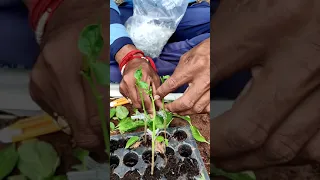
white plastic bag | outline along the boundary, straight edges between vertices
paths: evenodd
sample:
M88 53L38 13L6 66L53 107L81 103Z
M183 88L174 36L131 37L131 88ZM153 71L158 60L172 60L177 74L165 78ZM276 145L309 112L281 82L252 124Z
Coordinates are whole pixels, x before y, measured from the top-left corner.
M133 16L129 18L125 24L127 31L129 35L136 47L142 51L148 56L153 58L158 57L171 36L175 32L177 27L184 15L186 11L189 1L187 0L133 0L134 7L134 11Z

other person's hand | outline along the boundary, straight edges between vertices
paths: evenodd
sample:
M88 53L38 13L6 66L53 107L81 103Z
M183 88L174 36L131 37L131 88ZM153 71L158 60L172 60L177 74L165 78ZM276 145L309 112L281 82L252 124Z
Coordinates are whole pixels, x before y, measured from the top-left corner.
M213 162L218 166L230 171L253 170L270 166L287 164L304 163L311 161L320 161L320 130L320 111L319 107L320 97L320 37L319 12L320 2L296 0L286 1L278 1L271 5L268 0L261 0L243 4L234 1L224 0L221 4L212 21L212 35L214 44L211 48L212 60L211 84L213 85L237 72L242 70L251 69L253 77L236 101L232 109L219 116L211 121L211 154Z
M172 112L178 113L182 115L191 114L204 113L208 113L210 110L210 39L207 39L201 43L182 56L172 76L165 81L156 91L157 99L161 99L178 88L185 84L189 84L188 89L184 92L183 96L179 98L171 103L167 104L165 108ZM162 106L161 102L157 100L157 104L160 108Z

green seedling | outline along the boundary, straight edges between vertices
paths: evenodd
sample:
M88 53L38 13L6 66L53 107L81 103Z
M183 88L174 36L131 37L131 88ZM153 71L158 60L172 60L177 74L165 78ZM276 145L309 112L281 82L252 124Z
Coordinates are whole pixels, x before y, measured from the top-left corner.
M165 105L164 98L162 100L162 111L165 112L164 115L164 125L165 139L167 139L166 134L167 119L168 113L165 109ZM162 84L169 78L171 77L168 75L164 76L161 76L160 79Z
M142 81L142 69L140 68L135 72L134 76L136 80L136 85L139 92L139 95L142 102L142 106L144 113L146 120L145 118L144 124L144 128L145 142L146 144L147 138L147 132L146 134L147 127L147 123L150 118L147 112L145 107L144 100L143 91L146 91L148 95L150 88L148 84Z
M142 90L151 98L152 105L152 109L153 113L151 121L153 122L152 125L152 158L151 171L151 175L153 175L154 169L154 163L155 147L155 143L156 133L155 135L156 127L156 123L154 123L156 118L156 113L155 100L153 96L152 87L142 80L142 76L143 76L141 67L135 72L134 76L136 80L136 85L138 88L141 100L142 100L142 105L144 112L146 118L147 116L147 119L151 119L150 118L145 108L144 101L143 97ZM146 139L147 120L145 120L145 131L144 129L145 135L145 141L147 138Z
M104 45L104 41L102 37L101 30L102 24L92 24L94 25L89 25L83 29L80 35L78 42L78 47L80 51L83 55L83 61L81 74L86 79L90 86L98 107L99 118L101 121L106 152L109 154L110 153L109 138L109 132L107 129L107 122L105 112L105 108L103 102L103 96L99 92L95 84L95 80L99 85L108 86L109 84L109 66L105 63L98 61L99 57Z
M140 139L138 136L134 136L132 137L127 141L126 146L125 148L128 149L129 148Z

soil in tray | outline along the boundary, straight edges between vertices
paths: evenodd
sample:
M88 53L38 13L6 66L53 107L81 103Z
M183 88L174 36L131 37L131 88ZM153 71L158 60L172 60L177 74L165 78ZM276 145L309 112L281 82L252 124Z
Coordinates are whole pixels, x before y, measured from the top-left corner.
M210 141L210 116L207 114L196 114L194 115L190 115L190 116L192 120L192 124L197 127L203 136L209 141ZM210 173L210 146L209 144L197 142L197 145L204 162L208 173ZM189 125L187 124L189 123L184 120L177 118L171 122L170 127L179 127ZM132 113L134 112L132 107L130 106L132 105L126 105L125 107ZM142 127L133 132L143 132L144 128ZM115 120L110 120L116 125L117 125L119 121ZM151 147L151 138L148 142L147 147ZM142 141L142 145L144 145L143 143Z
M165 161L166 163L164 167L155 167L153 176L151 173L151 167L152 151L148 148L141 152L141 156L142 160L145 164L140 165L136 166L139 160L139 157L137 153L133 151L129 151L121 158L125 166L130 167L137 170L126 172L124 172L125 174L122 180L132 180L141 178L145 180L160 180L164 178L168 180L176 180L180 178L187 180L192 180L196 177L200 175L200 167L197 159L192 158L193 151L190 145L186 144L180 144L175 150L170 147L166 147L165 155L160 153L155 153L155 162L158 158L162 158L161 162ZM116 152L116 154L111 155L110 161L112 170L115 170L119 165L120 160ZM176 140L183 140L187 138L187 134L183 130L175 131L176 136L172 135ZM112 140L114 147L119 147L116 149L123 149L118 146L119 142L124 142L123 139L116 140ZM120 177L116 174L111 175L111 179L117 180ZM145 169L145 171L140 174L138 169ZM140 148L145 148L144 144L140 144ZM172 136L168 133L166 133L167 137ZM146 137L142 133L141 137ZM151 136L147 135L147 139ZM143 138L139 139L143 141Z

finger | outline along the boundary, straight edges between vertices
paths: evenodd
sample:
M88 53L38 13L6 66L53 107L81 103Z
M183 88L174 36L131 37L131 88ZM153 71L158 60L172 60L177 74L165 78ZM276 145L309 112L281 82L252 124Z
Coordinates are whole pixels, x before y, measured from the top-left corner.
M161 99L163 98L170 93L174 91L183 85L189 83L189 81L191 81L192 76L185 71L179 70L181 71L177 71L177 68L172 75L157 89L156 96L157 94L160 98Z
M122 80L119 85L119 90L121 94L125 97L129 97L129 94L128 89L125 82Z
M51 76L47 70L43 62L43 57L44 56L40 55L37 62L32 71L29 86L29 91L32 98L44 111L53 117L54 117L53 114L56 113L60 114L64 112L62 111L61 107L53 100L56 100L58 96L59 95L55 94L51 83L52 81L47 80Z
M290 113L305 95L310 92L310 86L301 87L299 82L291 78L298 75L294 73L299 71L296 67L292 67L294 70L283 74L282 64L280 65L275 65L272 71L265 70L256 78L252 84L252 87L242 100L235 104L231 110L214 119L213 118L212 141L215 146L211 148L213 156L229 156L257 148L263 144L267 138L269 133Z
M188 91L187 91L179 98L171 103L167 104L166 108L172 112L177 112L186 111L193 108L198 112L202 112L203 108L208 104L202 104L207 102L203 102L205 101L209 101L210 103L210 81L209 79L207 80L202 80L204 81L199 80L190 86L189 85ZM199 101L201 97L205 98L197 104L195 103ZM203 95L207 93L205 96ZM193 106L198 105L195 107Z
M178 112L178 114L183 115L190 115L195 114L206 113L210 112L210 109L209 110L208 112L208 105L209 107L210 108L210 91L207 91L195 104L192 108L186 111ZM168 109L171 111L169 108Z
M320 128L320 109L318 105L320 101L320 89L312 94L298 106L295 109L288 117L284 123L278 128L268 140L264 146L255 151L244 156L223 162L222 167L230 170L235 171L247 169L252 169L263 168L274 165L281 164L288 162L295 158L296 156L306 144L317 132ZM318 143L315 147L319 147ZM310 158L313 156L311 154Z
M126 88L127 86L127 91L129 96L128 96L131 101L134 108L141 109L141 103L139 103L139 97L136 86L134 83L130 83L130 81L124 81Z

